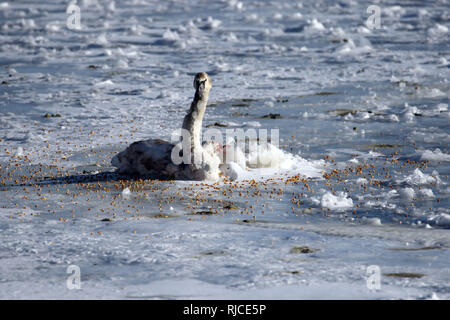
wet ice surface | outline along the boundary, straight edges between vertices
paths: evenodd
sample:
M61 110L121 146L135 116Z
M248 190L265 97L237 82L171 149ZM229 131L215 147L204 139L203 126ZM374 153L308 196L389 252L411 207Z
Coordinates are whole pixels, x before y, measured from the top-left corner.
M352 1L316 1L300 4L287 1L237 2L233 1L179 1L137 1L133 2L81 1L81 31L72 31L66 28L66 2L49 1L45 4L0 2L1 36L0 73L0 230L0 298L312 298L450 298L449 237L450 218L448 177L450 170L448 93L449 89L449 2L418 3L391 1L381 3L381 30L371 30L364 26L370 2ZM280 147L296 159L290 170L258 171L263 180L207 183L143 181L123 179L112 174L110 157L134 141L150 137L169 139L172 131L179 127L193 95L192 78L197 71L207 71L213 79L213 89L203 126L223 130L234 128L280 129ZM73 263L81 269L82 290L68 290L66 268ZM367 289L368 265L380 266L381 288L377 291Z

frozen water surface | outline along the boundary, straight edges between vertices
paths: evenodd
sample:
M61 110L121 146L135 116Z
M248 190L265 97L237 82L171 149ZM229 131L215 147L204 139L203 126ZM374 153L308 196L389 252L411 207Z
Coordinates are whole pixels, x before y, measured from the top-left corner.
M379 30L366 27L368 1L144 1L80 1L81 30L67 29L66 1L27 2L15 1L0 2L0 270L0 298L140 298L149 299L208 298L326 298L407 299L450 298L450 188L447 181L450 170L450 112L448 108L450 44L448 1L382 1ZM114 174L110 158L133 141L153 137L168 139L174 129L179 128L193 94L192 81L194 73L208 71L214 84L203 126L220 129L241 128L279 129L280 145L289 161L278 169L251 169L243 180L202 183L124 179ZM66 285L68 265L78 265L81 273L81 290L69 290ZM376 291L371 284L370 265L380 270L380 287Z

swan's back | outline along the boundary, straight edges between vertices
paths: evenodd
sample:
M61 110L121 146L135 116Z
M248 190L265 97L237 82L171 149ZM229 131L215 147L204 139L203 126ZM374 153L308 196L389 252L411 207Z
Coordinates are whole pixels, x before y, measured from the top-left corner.
M160 177L165 176L170 176L169 171L167 173L168 165L172 164L171 157L171 153L174 146L172 143L159 139L149 139L149 140L134 142L128 148L114 156L111 162L113 166L117 167L120 174L147 176L156 176Z

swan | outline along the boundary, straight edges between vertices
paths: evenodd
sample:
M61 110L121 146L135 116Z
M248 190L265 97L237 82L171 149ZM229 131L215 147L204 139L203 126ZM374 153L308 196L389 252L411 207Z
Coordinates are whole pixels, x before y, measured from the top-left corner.
M190 161L184 161L179 164L174 163L173 158L173 151L176 146L176 144L160 139L151 139L132 143L127 149L115 155L112 159L111 164L116 167L119 174L143 176L160 179L195 180L207 180L214 181L219 180L220 166L224 164L224 146L216 142L211 142L201 143L201 133L202 123L212 84L210 77L204 72L196 73L193 84L195 89L195 94L189 110L183 121L182 128L188 135L188 140L182 142L188 144L188 148L190 152Z

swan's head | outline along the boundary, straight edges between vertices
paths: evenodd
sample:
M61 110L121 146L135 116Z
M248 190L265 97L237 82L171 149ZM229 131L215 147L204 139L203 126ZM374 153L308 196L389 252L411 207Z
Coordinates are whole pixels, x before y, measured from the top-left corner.
M203 72L199 72L201 73L197 73L194 79L193 85L197 92L202 93L200 94L209 93L210 90L212 86L212 83L210 78L207 73Z

